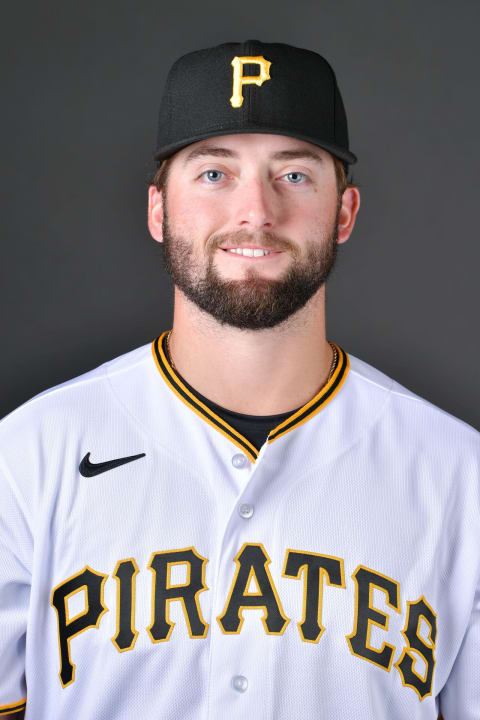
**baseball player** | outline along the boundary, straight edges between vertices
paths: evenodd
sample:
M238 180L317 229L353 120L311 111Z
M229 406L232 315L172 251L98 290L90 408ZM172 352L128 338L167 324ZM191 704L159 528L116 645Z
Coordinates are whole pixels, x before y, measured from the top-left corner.
M25 712L27 720L158 718L162 720L318 720L437 720L480 719L480 533L479 436L476 430L429 403L325 336L325 282L335 262L336 247L350 237L359 207L359 190L345 178L356 157L350 150L344 106L332 67L316 52L287 45L250 40L192 52L179 58L170 70L161 104L156 158L159 169L149 189L148 223L153 238L160 242L175 289L173 325L152 342L40 394L7 416L0 425L0 716Z

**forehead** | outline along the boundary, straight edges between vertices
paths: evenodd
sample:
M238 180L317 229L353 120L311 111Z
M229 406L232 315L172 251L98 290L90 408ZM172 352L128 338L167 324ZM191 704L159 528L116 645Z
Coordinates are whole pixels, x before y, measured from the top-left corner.
M251 157L281 161L298 157L319 164L327 164L332 157L329 153L316 145L299 139L277 134L255 133L239 133L208 138L189 145L176 153L174 163L186 167L192 163L210 155L228 157L239 159Z

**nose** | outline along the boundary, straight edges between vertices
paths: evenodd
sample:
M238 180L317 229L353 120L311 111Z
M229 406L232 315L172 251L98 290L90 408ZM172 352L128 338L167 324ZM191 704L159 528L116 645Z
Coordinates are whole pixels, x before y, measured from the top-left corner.
M238 227L255 230L273 228L276 223L277 208L273 190L267 181L257 177L246 179L238 189L235 211L235 222Z

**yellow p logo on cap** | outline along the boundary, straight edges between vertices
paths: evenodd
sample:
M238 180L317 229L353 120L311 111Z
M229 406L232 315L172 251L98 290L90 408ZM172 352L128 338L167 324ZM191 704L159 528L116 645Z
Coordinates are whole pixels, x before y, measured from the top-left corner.
M255 84L261 86L263 82L270 79L269 69L272 63L266 60L263 56L236 56L231 62L233 69L233 93L230 102L233 108L237 108L242 106L244 99L242 92L243 85L250 84ZM243 76L243 64L256 64L260 66L260 74L257 76Z

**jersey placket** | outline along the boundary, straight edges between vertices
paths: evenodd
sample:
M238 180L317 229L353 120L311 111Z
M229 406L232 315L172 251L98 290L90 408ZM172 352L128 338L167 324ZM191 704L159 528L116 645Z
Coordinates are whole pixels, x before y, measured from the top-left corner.
M227 714L231 720L240 720L246 717L270 717L270 711L259 669L258 637L282 633L289 621L280 617L269 618L272 632L266 631L261 618L267 613L260 605L261 599L254 596L262 593L261 580L271 577L270 560L268 553L268 516L274 509L269 502L268 481L276 471L268 461L275 453L274 448L265 441L254 463L238 453L232 452L231 483L238 487L238 493L225 524L222 542L218 552L217 563L209 583L213 590L210 624L210 653L206 717L210 720L217 717L219 712ZM242 596L247 597L246 602L253 604L240 609ZM277 585L272 578L271 586Z

